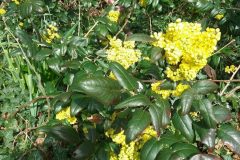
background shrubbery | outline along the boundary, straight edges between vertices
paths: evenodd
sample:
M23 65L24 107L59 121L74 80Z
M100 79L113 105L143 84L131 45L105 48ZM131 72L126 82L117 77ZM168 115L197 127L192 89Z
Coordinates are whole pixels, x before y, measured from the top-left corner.
M240 2L236 0L120 0L90 0L6 0L0 2L0 115L0 159L94 159L98 160L113 159L124 159L120 156L128 156L127 159L159 160L176 159L222 159L226 160L235 159L240 159L240 114L239 110L240 102L240 76L239 71L240 65ZM161 32L166 33L170 23L176 23L180 18L182 22L200 23L204 32L207 27L220 29L221 37L217 44L216 49L207 60L207 65L201 69L193 80L172 81L165 72L167 67L177 68L179 64L171 65L167 59L166 48L151 44L157 41L153 37L154 32ZM109 57L110 53L119 53L114 57ZM177 89L178 84L186 85ZM122 61L115 60L119 56ZM171 92L168 96L166 90Z

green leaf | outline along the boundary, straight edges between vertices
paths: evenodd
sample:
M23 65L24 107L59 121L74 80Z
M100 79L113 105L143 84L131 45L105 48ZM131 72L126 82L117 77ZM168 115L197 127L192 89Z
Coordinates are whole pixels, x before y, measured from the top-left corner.
M158 47L153 47L150 52L151 54L151 59L153 62L157 62L162 56L162 53L163 49Z
M173 160L171 159L170 159L172 155L171 154L173 153L171 149L170 148L166 148L166 149L161 150L158 154L156 158L156 160Z
M199 150L194 145L186 143L180 142L178 143L176 143L171 146L174 154L176 154L183 159L187 159L193 155L199 153Z
M36 53L36 49L31 38L25 31L18 29L17 29L15 33L17 37L18 38L19 38L22 43L27 46L29 50L31 55L27 55L30 56L31 56L35 54Z
M192 88L194 88L198 94L207 94L212 92L216 90L217 88L218 90L218 85L212 81L208 80L203 80L199 81L192 86Z
M231 119L231 114L229 110L230 109L224 108L226 107L214 106L213 108L213 112L215 119L217 122L217 123L221 123L223 122Z
M84 142L78 147L77 148L74 152L73 155L74 159L80 159L82 160L89 159L89 158L94 152L95 145L91 142L90 141L86 141Z
M64 107L69 104L70 100L71 95L72 97L72 93L70 92L64 92L66 93L62 93L55 97L52 101L52 103L55 109L55 112L59 112L62 108L63 107ZM59 103L60 102L62 103Z
M140 95L136 95L128 98L114 107L114 109L121 109L130 107L134 107L147 106L151 104L151 103L148 97L144 96L146 95L138 94Z
M161 108L162 113L161 118L162 116L162 122L161 120L162 124L162 128L163 127L167 126L170 122L171 112L170 104L169 104L168 100L163 99L159 98L157 98L155 104L160 108Z
M117 79L120 84L124 88L128 90L137 90L141 87L144 86L139 82L138 83L137 79L130 75L120 64L116 62L112 62L111 64L110 62L110 68L113 73ZM139 88L139 83L140 83L140 87Z
M80 95L74 95L73 94L71 103L70 108L70 110L71 116L75 116L80 112L88 106L84 105L83 104L83 98L84 100L86 96Z
M170 123L170 116L171 112L170 110L170 106L168 102L168 101L161 99L157 99L156 103L150 106L149 110L151 117L152 122L154 127L157 132L158 136L160 134L161 128L165 127L166 125Z
M203 120L204 121L206 126L209 128L215 128L217 123L216 122L213 112L213 110L211 102L207 99L202 99L204 100L198 100L198 105L197 107L200 111L201 116L202 114Z
M200 138L202 143L206 145L210 148L214 148L215 144L216 130L217 129L209 128L211 129L202 128L204 127L197 124L194 124L194 127Z
M114 104L119 100L121 92L121 88L117 82L111 79L102 77L94 77L90 78L86 77L88 78L83 78L78 81L77 84L74 89L75 91L82 92L94 98L100 102L106 105L109 105Z
M42 13L44 10L44 5L45 5L43 1L41 0L26 0L22 2L21 1L19 8L20 6L20 12L21 16L25 17L32 16L30 15L34 12Z
M72 37L74 33L76 28L77 27L79 23L75 23L72 27L72 28L67 31L62 38L66 44L66 41L70 39L71 35Z
M160 142L161 141L156 140L158 139L153 138L151 139L145 143L141 150L140 156L140 160L155 160L156 157L158 153L162 148Z
M207 154L198 154L194 155L194 156L189 159L191 160L221 160L223 159L215 155Z
M181 99L180 104L182 108L181 109L181 114L184 115L188 113L190 111L194 97L194 90L190 89L188 90L187 90L181 95Z
M162 110L159 106L155 105L151 105L150 109L149 107L149 112L151 116L152 123L157 133L157 135L160 135L162 126Z
M161 150L157 156L156 160L166 160L187 159L191 157L193 155L199 153L198 149L194 146L190 144L181 142L179 142L172 145L171 148L168 148Z
M72 127L64 125L55 125L57 126L53 126L49 131L49 134L54 137L60 140L70 143L76 144L80 143L80 138L77 132Z
M43 60L50 55L51 55L52 51L51 49L46 48L42 48L34 57L36 61L42 61Z
M143 132L146 127L150 124L150 117L149 113L141 109L139 109L133 113L133 117L132 118L128 123L127 128L125 133L126 135L126 142L129 143L131 141L135 140L139 134Z
M140 33L135 33L137 34L133 34L127 37L126 41L133 41L148 42L152 42L156 40L148 35Z
M178 115L178 113L175 113L175 114L172 119L173 124L177 130L179 130L184 137L191 142L193 142L194 138L194 132L192 126L192 121L188 114L183 116Z
M225 124L223 125L222 125L218 131L217 135L230 150L238 154L240 154L240 132L236 130L236 129L229 125Z

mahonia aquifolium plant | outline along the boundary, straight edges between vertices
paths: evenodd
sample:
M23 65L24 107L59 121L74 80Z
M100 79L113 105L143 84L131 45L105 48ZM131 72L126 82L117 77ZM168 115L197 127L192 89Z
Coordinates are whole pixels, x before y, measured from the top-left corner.
M220 39L221 31L217 28L218 29L211 28L207 28L206 31L202 31L201 24L197 23L182 22L181 19L177 19L175 23L170 23L167 28L166 33L153 33L152 37L158 40L154 42L153 41L152 45L158 47L163 48L165 52L165 56L167 61L169 65L166 69L166 73L167 77L174 81L187 80L187 81L195 79L198 72L207 64L207 60L213 53L216 48L217 43Z
M110 160L136 160L140 159L139 154L140 154L139 152L142 147L145 143L146 142L153 137L157 137L157 133L156 132L151 125L144 130L139 138L133 141L128 144L126 142L126 134L125 136L123 129L121 132L117 133L115 133L115 130L111 128L106 132L105 133L106 136L112 139L112 141L119 145L120 145L120 151L118 155L117 155L112 151L110 154Z

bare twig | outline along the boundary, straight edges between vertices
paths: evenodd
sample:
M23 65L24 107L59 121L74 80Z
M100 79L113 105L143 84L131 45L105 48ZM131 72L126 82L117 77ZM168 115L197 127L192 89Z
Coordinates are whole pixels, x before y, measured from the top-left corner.
M226 93L226 97L231 97L234 93L235 92L238 90L240 90L240 86L238 86L234 88L227 94Z
M100 21L96 21L94 24L84 36L84 38L88 37L88 36L91 32L97 25L99 22Z
M235 42L235 39L232 40L227 44L214 53L213 52L212 56L217 54L221 52L219 51L221 51L225 48L231 44Z
M210 78L211 81L216 82L222 82L226 83L231 82L240 82L240 79L236 79L228 80L211 80Z
M131 9L127 16L123 25L120 29L116 34L115 37L116 37L121 33L128 23L129 18L130 18L133 11L133 8L131 8Z
M80 36L81 24L81 0L79 0L79 4L78 8L79 6L78 20L78 36Z
M36 103L38 100L43 99L47 99L54 98L54 96L40 96L36 98L18 107L18 109L9 117L15 117L15 115L23 109L24 109L32 104Z
M231 81L229 81L220 93L219 95L222 96L230 84ZM233 80L234 77L239 70L240 68L240 64L230 78L230 80Z

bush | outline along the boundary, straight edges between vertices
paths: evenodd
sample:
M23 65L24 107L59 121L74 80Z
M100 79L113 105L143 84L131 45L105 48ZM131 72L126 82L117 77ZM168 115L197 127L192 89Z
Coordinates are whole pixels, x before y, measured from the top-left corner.
M240 3L236 0L219 1L193 0L184 1L170 0L107 0L103 1L92 0L74 1L20 0L4 1L0 4L0 32L1 72L0 111L1 115L0 124L0 159L65 159L125 160L210 159L240 159L240 140L239 115L240 95L239 91L240 49Z

